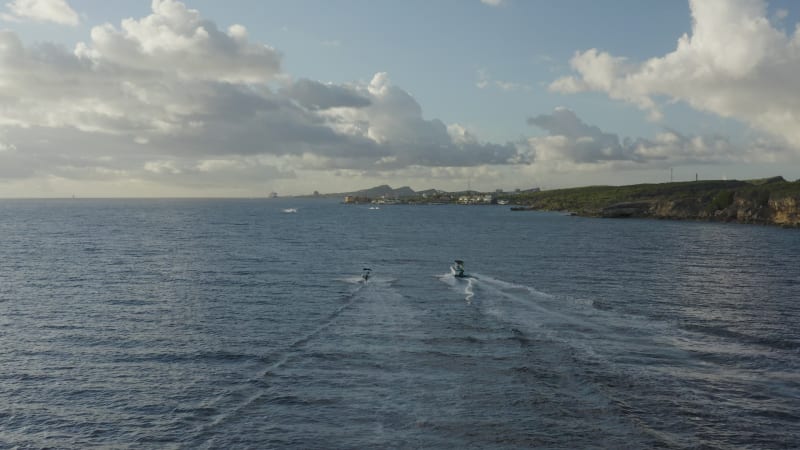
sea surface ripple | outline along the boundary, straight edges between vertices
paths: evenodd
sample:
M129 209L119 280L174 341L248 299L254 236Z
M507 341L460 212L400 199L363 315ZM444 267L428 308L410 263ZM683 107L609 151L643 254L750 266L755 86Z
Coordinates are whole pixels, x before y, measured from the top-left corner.
M317 199L189 200L77 200L0 200L0 448L555 448L800 448L800 266L796 259L800 238L798 230L713 223L586 219L553 213L513 212L501 206L388 206L377 209ZM447 269L453 259L465 259L469 279L455 279ZM359 277L362 267L370 267L374 276L364 284Z

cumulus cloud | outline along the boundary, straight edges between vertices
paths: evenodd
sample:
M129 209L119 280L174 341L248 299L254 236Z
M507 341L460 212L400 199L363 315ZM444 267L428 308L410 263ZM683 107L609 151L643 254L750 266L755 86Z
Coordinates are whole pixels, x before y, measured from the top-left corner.
M124 19L118 27L108 23L92 28L90 39L72 49L49 43L26 45L12 31L0 31L0 150L1 178L40 176L79 180L140 180L186 185L255 182L260 179L291 178L303 170L351 169L375 173L412 167L463 167L521 162L516 145L483 143L466 129L424 117L421 105L406 91L392 84L387 73L376 73L369 82L333 84L292 77L281 70L281 53L266 45L250 42L246 28L235 24L224 30L175 0L153 0L151 13L140 19Z
M634 147L622 145L617 135L603 132L597 127L587 125L576 116L574 112L564 108L557 108L552 115L542 115L528 119L528 124L536 126L548 132L547 138L536 141L537 159L566 159L576 162L597 162L603 160L639 160Z
M410 94L391 83L386 73L377 73L368 84L357 88L361 94L370 100L369 106L355 109L336 109L326 112L325 116L336 129L348 135L368 139L378 144L391 154L374 163L375 168L403 167L411 165L434 166L469 166L485 164L512 164L517 156L515 146L509 143L501 145L480 142L476 139L464 139L464 134L454 137L443 122L437 119L428 120L423 117L421 106Z
M226 32L219 30L215 24L202 18L198 12L175 0L152 0L152 14L140 20L130 19L123 20L119 29L110 24L94 27L91 32L92 44L80 44L75 52L77 56L98 63L123 67L128 70L161 73L167 70L177 75L182 79L216 81L234 83L258 83L272 80L280 71L280 55L276 50L266 45L248 42L246 27L234 24Z
M577 52L570 62L577 75L559 78L550 85L550 90L566 93L597 91L607 93L611 98L631 103L645 111L656 121L663 116L657 99L663 96L675 101L682 101L699 110L742 121L755 129L772 134L800 151L800 78L795 74L800 73L800 27L790 36L774 26L767 17L766 3L762 0L690 0L693 21L691 33L681 36L673 52L638 63L595 49Z
M15 0L6 4L8 12L1 15L3 19L11 21L19 21L30 20L38 22L51 22L64 25L75 26L79 24L79 16L69 5L65 0Z
M634 167L685 164L700 164L743 161L747 158L745 151L722 136L687 136L670 129L665 129L652 139L622 139L616 134L605 132L598 127L586 124L571 110L564 108L558 108L551 114L528 118L528 124L541 128L547 132L547 136L529 138L527 144L532 157L537 163L560 161L565 163L584 164L626 163Z
M492 79L488 72L484 69L479 69L477 72L478 79L475 86L481 89L485 89L491 87L495 87L507 92L518 91L530 91L531 87L527 84L508 81L505 81Z
M300 79L283 90L284 94L296 100L303 106L309 109L316 110L323 110L338 107L349 107L358 108L367 106L371 103L368 98L358 93L354 88L347 86L340 86L329 83L326 84L305 79Z
M292 76L282 70L280 51L250 39L246 27L236 24L222 28L176 0L154 0L149 15L94 27L86 41L71 48L49 43L25 45L13 31L0 31L0 182L28 186L19 180L67 180L71 182L113 183L121 186L146 184L234 193L237 186L249 186L251 191L267 181L363 176L367 180L410 178L442 187L449 178L460 187L465 179L492 181L513 173L537 170L601 167L651 167L666 164L746 161L754 156L719 136L688 136L666 128L651 139L625 139L584 122L573 112L564 108L527 120L547 135L503 143L485 142L465 126L425 117L422 106L409 92L392 83L388 73L378 72L365 82L329 83ZM635 84L635 78L648 79L642 66L592 49L573 58L573 66L581 75L558 80L550 88L568 92L601 90L655 114L659 113L657 82ZM478 87L512 90L526 90L526 85L492 79L485 71L479 71ZM747 87L750 70L763 71L761 62L745 70L742 62L725 66ZM765 158L777 152L766 143L757 147ZM781 86L795 82L793 78L775 83L776 92L788 97ZM793 99L781 99L785 108Z

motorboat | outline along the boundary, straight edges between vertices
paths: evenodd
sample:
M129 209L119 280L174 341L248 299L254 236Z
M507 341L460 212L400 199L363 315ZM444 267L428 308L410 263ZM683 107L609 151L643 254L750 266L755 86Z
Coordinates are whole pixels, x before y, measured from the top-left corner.
M455 277L459 278L463 278L467 276L465 273L464 264L465 263L461 260L455 260L453 264L451 266L451 271L454 276Z
M282 210L284 214L285 213L296 213L297 211L297 209L295 208L287 208Z
M362 274L362 279L364 282L368 281L369 278L371 274L371 269L369 268L364 268Z

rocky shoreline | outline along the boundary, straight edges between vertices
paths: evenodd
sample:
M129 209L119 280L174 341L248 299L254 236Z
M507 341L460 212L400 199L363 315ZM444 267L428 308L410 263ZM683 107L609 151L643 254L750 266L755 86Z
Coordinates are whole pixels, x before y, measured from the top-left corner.
M475 191L449 192L431 189L427 191L416 192L407 187L393 189L387 185L378 186L372 189L345 194L330 194L327 196L344 196L344 203L413 204L421 205L444 204L486 205L491 204L508 205L514 211L542 210L567 212L572 215L608 218L645 218L728 222L795 227L800 227L800 181L788 182L782 176L755 180L713 180L620 186L594 186L542 191L537 188L512 192L479 192Z
M751 224L774 225L793 227L800 226L800 215L797 199L787 198L776 200L771 200L764 204L755 203L747 199L736 199L734 203L727 208L711 211L707 208L667 201L640 202L634 203L622 203L611 205L601 211L601 217L616 218L632 217L683 220L699 220L733 222Z
M790 227L800 227L800 181L787 182L781 176L764 180L681 183L667 183L659 185L640 185L617 187L592 187L543 192L525 199L525 206L516 209L569 211L581 216L612 218L646 218L729 222Z

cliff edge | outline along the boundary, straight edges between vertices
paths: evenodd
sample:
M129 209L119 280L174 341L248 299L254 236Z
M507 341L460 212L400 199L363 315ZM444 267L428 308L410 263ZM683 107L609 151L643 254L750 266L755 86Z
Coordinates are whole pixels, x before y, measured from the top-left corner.
M569 211L579 215L610 218L641 217L665 219L718 221L796 227L800 227L800 181L788 182L780 176L766 179L742 181L728 180L636 185L615 187L611 186L597 186L539 192L526 196L522 202L530 209Z

